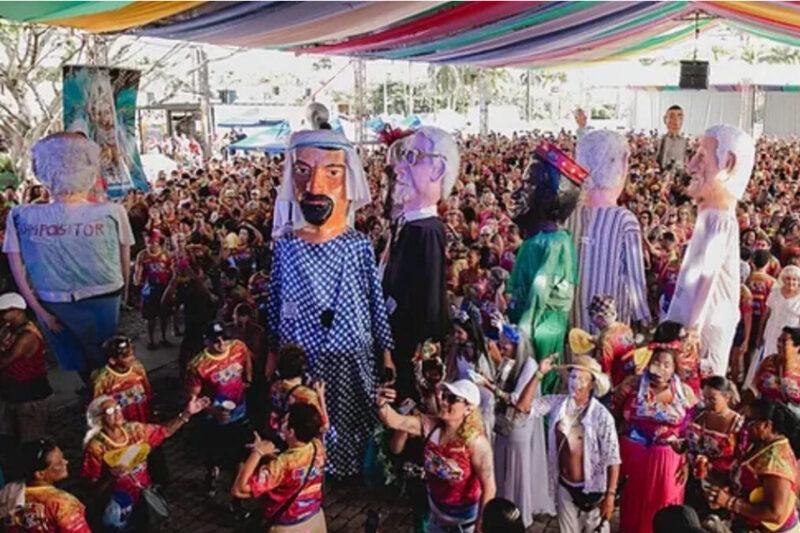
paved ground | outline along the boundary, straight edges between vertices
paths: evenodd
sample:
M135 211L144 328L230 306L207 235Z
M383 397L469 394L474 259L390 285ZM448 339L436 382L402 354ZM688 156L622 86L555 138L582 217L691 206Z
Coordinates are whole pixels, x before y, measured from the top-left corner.
M224 477L221 491L210 502L204 491L204 469L194 441L197 435L191 423L163 445L170 467L171 480L164 492L171 506L171 517L164 530L200 533L237 530L236 524L231 523L225 510L227 489L231 482L230 476ZM383 487L369 488L362 485L336 485L327 482L324 507L329 531L352 533L363 531L368 509L377 510L381 516L381 533L411 531L411 508L403 496ZM57 406L51 431L63 448L70 463L70 476L64 487L80 497L87 493L77 477L80 469L81 442L85 425L82 403L75 391L81 385L75 376L53 369L50 374L56 393ZM156 409L170 417L181 409L181 388L177 375L177 348L169 348L148 352L145 347L142 323L135 313L124 313L122 330L135 338L139 357L148 369L156 396ZM544 519L533 524L529 531L537 533L556 533L558 529L554 519ZM178 340L172 339L177 346Z

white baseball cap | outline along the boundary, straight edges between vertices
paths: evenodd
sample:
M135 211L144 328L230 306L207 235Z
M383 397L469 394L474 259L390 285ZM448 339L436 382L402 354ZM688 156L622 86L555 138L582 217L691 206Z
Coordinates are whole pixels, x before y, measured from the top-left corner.
M22 296L14 292L11 292L0 295L0 312L5 311L11 309L16 309L25 310L27 307L26 303Z
M449 383L442 383L442 386L454 395L465 400L469 404L473 406L479 406L480 402L480 393L478 387L470 380L464 379Z

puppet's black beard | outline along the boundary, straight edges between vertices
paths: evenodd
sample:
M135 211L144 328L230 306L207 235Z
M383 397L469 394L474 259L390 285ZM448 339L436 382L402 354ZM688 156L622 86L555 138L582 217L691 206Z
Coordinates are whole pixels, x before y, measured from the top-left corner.
M306 193L300 198L300 207L305 220L312 225L319 226L323 225L330 217L332 213L334 205L334 201L329 197L325 195L321 195Z

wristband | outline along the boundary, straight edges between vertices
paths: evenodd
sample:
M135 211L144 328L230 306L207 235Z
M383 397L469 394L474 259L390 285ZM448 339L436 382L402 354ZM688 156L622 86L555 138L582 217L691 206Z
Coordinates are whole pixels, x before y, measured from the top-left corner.
M183 411L178 414L178 416L179 420L184 423L188 423L190 420L190 416L184 412Z
M535 378L540 380L543 379L544 375L540 370L537 370L534 376Z

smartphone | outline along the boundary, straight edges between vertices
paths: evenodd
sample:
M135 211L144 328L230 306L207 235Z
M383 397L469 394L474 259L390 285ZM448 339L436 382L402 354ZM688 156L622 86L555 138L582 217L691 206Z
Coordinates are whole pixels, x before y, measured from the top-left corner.
M399 414L403 415L407 415L413 410L416 405L415 401L410 398L406 398L400 405L397 410Z

